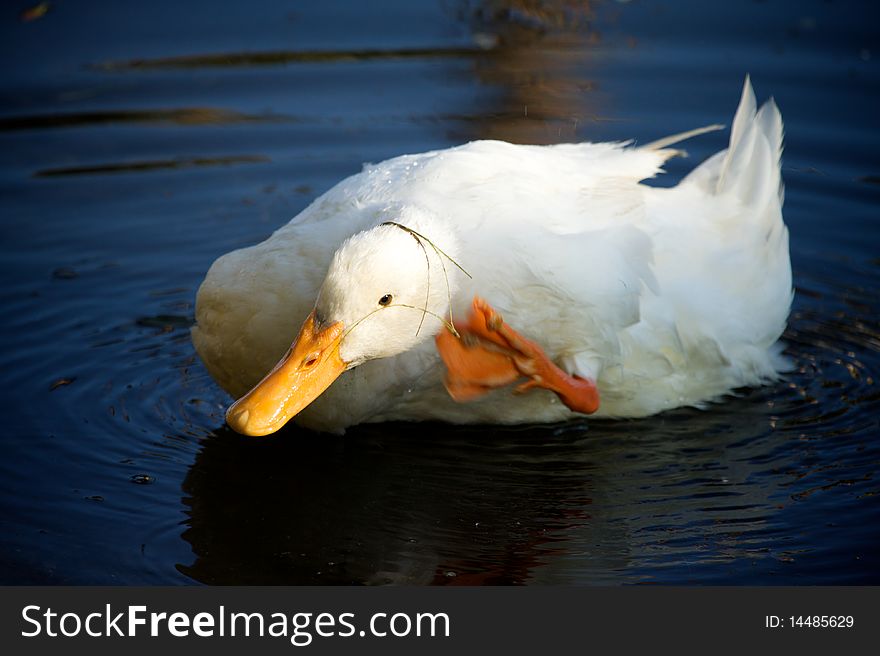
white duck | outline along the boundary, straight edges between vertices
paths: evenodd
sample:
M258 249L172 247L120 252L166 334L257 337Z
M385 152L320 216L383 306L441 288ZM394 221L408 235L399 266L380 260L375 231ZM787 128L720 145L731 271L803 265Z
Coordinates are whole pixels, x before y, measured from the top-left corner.
M556 422L598 408L596 416L638 417L685 405L699 406L739 387L758 385L775 377L784 364L777 341L784 329L793 295L787 231L781 216L782 117L771 99L757 111L753 91L747 77L727 148L702 163L673 189L643 186L676 151L666 147L717 125L637 147L619 142L532 146L486 141L384 161L340 182L263 243L227 254L215 261L198 293L193 341L210 374L236 398L258 385L229 409L227 420L238 431L252 436L272 433L293 417L303 426L337 433L356 423L395 420L438 420L456 423ZM502 324L487 305L476 307L470 324L457 324L466 340L453 336L448 319L465 317L478 294L504 315ZM500 387L520 375L533 377L528 386L553 386L518 395ZM491 331L499 326L534 340L526 352ZM494 358L507 364L507 375L480 374L481 366ZM578 402L544 379L550 372L559 385L586 395ZM438 346L451 370L443 386L445 370ZM291 348L294 329L306 318Z

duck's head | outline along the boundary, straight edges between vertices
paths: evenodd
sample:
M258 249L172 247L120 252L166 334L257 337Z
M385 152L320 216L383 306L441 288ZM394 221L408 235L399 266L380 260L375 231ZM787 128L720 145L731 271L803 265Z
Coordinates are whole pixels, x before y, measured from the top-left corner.
M382 224L350 237L334 254L313 310L306 319L287 353L257 385L227 409L226 420L233 429L245 435L258 436L275 432L321 394L343 372L369 360L397 355L428 339L443 327L455 283L454 267L443 261L445 255L455 251L455 236L436 222L425 228L417 222L401 220Z

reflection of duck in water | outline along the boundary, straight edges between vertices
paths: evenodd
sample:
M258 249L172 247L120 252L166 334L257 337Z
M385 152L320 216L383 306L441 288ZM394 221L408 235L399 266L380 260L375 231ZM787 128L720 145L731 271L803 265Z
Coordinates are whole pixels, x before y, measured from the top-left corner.
M550 427L458 427L428 423L354 427L344 438L300 432L295 439L243 440L225 427L204 442L182 486L188 516L183 537L191 547L194 559L178 567L189 578L208 584L378 584L619 583L653 579L682 583L714 576L716 581L737 581L746 572L801 576L816 564L806 559L802 568L776 559L788 533L801 534L801 524L787 524L778 504L788 502L789 490L777 486L767 467L796 468L802 451L786 449L780 454L771 446L785 444L786 434L768 438L764 432L774 409L761 401L770 390L761 390L731 401L710 414L683 408L667 414L663 421L594 422Z
M585 523L590 475L576 475L585 451L546 430L536 437L481 428L478 436L463 428L451 433L446 425L420 425L419 440L413 440L405 425L358 428L341 439L330 437L245 442L224 428L204 444L183 485L190 518L183 536L195 553L195 561L177 568L195 580L212 584L256 584L523 583L540 564L539 555L549 559L563 548L553 544L552 533ZM572 454L568 476L511 468L517 459L537 453L548 460L548 443L556 458ZM622 539L615 527L602 527L605 542ZM469 467L460 467L460 452L470 451ZM543 478L543 493L536 499L532 489Z
M193 336L197 350L220 385L238 397L252 387L286 349L290 326L308 315L293 346L271 373L231 408L226 418L236 430L253 436L273 432L295 415L304 426L337 431L358 422L436 419L459 423L552 422L595 410L606 416L643 416L677 406L700 404L741 386L756 385L774 376L780 363L775 343L785 326L792 294L787 232L782 220L779 165L782 120L772 100L756 113L754 96L747 80L732 129L730 147L700 165L676 187L663 189L639 185L677 152L667 147L699 130L634 149L617 144L577 144L533 148L489 141L386 161L340 183L262 244L230 253L215 262L199 292ZM489 391L520 378L541 391L521 396ZM465 316L477 293L491 304L475 302L471 318L454 329L447 318ZM448 369L443 387L443 369L432 336ZM470 271L471 279L456 268L457 262ZM357 366L328 389L340 374Z

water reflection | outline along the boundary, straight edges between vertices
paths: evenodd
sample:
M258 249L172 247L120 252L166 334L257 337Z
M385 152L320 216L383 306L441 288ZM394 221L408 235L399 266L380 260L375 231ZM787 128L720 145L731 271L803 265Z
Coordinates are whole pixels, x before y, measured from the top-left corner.
M276 439L244 440L223 428L204 445L184 484L190 524L184 534L197 558L179 570L200 582L220 584L352 584L423 583L442 584L605 583L662 581L664 566L679 571L684 559L700 580L707 580L700 567L728 564L730 572L715 572L719 581L756 574L796 575L810 564L798 560L813 551L790 521L789 505L855 481L844 478L812 488L804 479L818 474L804 469L801 427L783 417L796 407L799 395L783 383L777 390L758 390L708 411L682 410L648 420L514 429L449 427L440 425L389 425L360 427L341 438L285 429ZM839 471L824 474L848 476L845 461Z
M329 49L214 53L100 62L93 65L96 70L109 73L144 70L258 67L297 64L337 64L341 62L355 62L465 58L472 61L475 79L499 91L495 104L472 116L433 116L433 120L455 118L466 121L462 137L469 139L498 139L518 143L546 144L578 140L577 129L585 122L600 120L588 103L596 84L585 76L600 37L591 24L593 14L592 3L585 0L489 0L479 3L464 3L456 12L459 19L471 25L474 46L453 47L337 50ZM217 116L213 120L251 120L255 117ZM140 112L124 120L144 120L139 116L150 112ZM181 120L173 115L151 118L163 120Z
M596 84L586 76L592 67L599 35L591 25L593 16L592 3L585 0L488 0L464 12L473 26L476 41L493 44L490 54L474 59L474 74L481 83L496 88L500 93L495 102L471 127L470 139L495 139L518 143L543 144L578 141L578 126L597 118L591 94Z
M196 107L190 108L84 112L44 114L26 116L0 117L0 131L35 130L114 124L163 124L167 123L185 126L210 125L222 125L242 123L275 122L292 120L288 117L272 114L251 114L221 109Z
M96 64L95 69L110 72L136 70L167 69L181 69L215 67L225 68L230 67L270 66L288 64L354 62L358 61L470 57L481 53L482 49L478 47L440 47L434 48L333 50L298 51L242 52L217 53L120 61L110 61Z
M231 155L229 156L185 158L181 157L172 159L124 162L42 169L33 173L33 177L50 177L123 173L152 171L164 169L180 169L196 167L223 166L262 163L271 161L268 157L261 155Z
M184 533L198 559L181 570L199 581L215 583L522 583L541 560L559 552L554 535L587 519L593 479L589 452L576 448L581 436L561 436L545 429L537 432L458 429L433 425L390 425L358 428L344 438L311 435L292 428L279 439L250 442L223 430L205 446L184 484L190 507L190 529ZM561 448L580 453L565 471L552 471Z

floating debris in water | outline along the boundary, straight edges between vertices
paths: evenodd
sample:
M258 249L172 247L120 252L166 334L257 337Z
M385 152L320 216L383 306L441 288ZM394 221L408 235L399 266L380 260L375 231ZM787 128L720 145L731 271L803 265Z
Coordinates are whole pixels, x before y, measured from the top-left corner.
M72 384L76 379L76 377L72 377L70 378L60 378L53 382L49 387L49 391L53 391L58 388L64 386Z
M47 2L41 2L21 12L20 17L21 22L31 22L39 19L45 16L51 7L51 3Z
M130 481L137 484L142 485L152 484L156 480L153 476L146 474L135 474L130 477Z
M77 278L79 274L75 269L68 267L60 267L55 269L52 273L52 277L56 279L67 280Z

